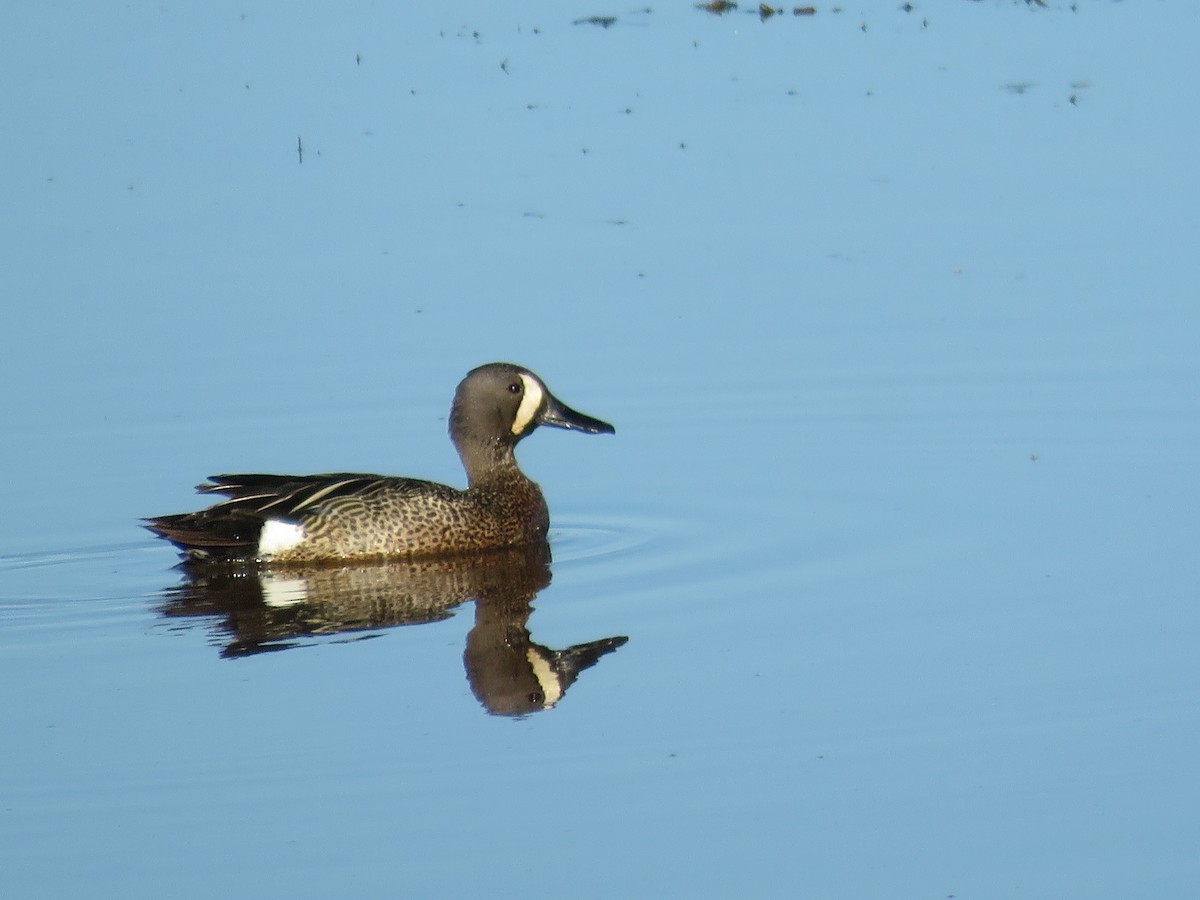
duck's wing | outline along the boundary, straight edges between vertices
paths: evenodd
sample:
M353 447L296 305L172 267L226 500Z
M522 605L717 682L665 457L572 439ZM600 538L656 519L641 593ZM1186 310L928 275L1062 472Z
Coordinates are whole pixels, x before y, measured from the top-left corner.
M251 559L256 556L264 523L269 519L296 522L314 513L321 504L344 497L360 496L386 484L395 486L407 480L355 473L332 473L304 476L255 474L215 475L196 487L198 493L223 495L225 499L205 509L194 512L154 517L144 520L149 530L174 544L192 559Z
M256 474L215 475L195 488L199 493L224 495L227 499L219 502L209 509L234 510L263 519L272 518L295 520L312 511L318 503L340 497L361 495L381 486L409 480L376 475L349 473L324 474L303 476Z

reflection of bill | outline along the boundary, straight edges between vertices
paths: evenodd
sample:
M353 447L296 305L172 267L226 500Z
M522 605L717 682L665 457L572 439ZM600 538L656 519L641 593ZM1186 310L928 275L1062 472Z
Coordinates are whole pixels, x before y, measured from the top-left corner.
M553 707L582 671L625 643L627 637L609 637L556 651L532 641L527 625L535 595L550 583L550 550L545 542L528 547L441 560L264 570L253 566L187 567L187 581L167 591L160 611L167 617L222 617L214 629L222 635L223 657L236 657L299 646L305 638L359 632L444 620L464 601L475 600L475 623L468 636L463 660L473 693L488 711L500 715L521 715Z

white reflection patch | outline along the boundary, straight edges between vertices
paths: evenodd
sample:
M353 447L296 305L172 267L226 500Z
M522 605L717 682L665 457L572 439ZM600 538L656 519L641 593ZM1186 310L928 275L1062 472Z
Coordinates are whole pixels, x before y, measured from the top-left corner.
M522 372L519 376L524 384L524 395L515 417L511 430L514 435L519 435L525 432L540 409L544 398L544 391L536 379Z
M296 578L278 577L265 573L260 579L264 603L268 606L274 608L282 608L306 602L308 598L308 589L307 580L303 578Z

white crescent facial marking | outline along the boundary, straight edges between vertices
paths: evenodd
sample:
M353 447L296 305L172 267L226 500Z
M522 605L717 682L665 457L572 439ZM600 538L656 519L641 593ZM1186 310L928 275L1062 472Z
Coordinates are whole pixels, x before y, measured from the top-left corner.
M524 385L524 394L511 427L512 434L520 435L525 432L540 409L544 398L544 391L536 379L526 373L521 373L520 377Z
M258 557L267 557L285 550L290 549L301 543L305 537L303 526L298 524L275 519L269 519L264 523L260 536L258 551Z
M532 648L527 650L527 660L530 664L534 675L542 689L544 698L543 704L546 708L553 707L561 697L563 693L560 680L547 661Z

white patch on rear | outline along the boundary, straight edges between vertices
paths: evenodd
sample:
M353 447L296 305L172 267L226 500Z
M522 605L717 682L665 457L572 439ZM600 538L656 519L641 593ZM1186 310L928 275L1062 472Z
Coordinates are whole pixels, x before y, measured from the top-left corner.
M544 390L535 378L522 372L519 376L524 384L524 395L517 411L511 430L514 435L520 435L525 432L540 409L544 398Z
M305 538L305 533L302 525L275 519L267 519L264 524L260 536L258 547L258 557L267 557L293 548L303 542Z
M554 707L563 694L561 683L557 674L546 659L539 654L534 648L529 648L526 655L534 675L542 689L544 708Z

